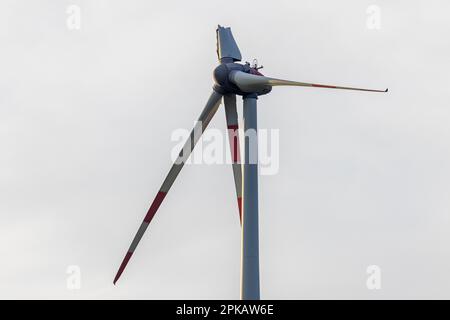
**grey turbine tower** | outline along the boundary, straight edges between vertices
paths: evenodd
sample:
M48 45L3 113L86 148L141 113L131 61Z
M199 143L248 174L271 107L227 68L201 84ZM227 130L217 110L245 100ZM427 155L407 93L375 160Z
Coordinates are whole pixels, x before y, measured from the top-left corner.
M229 139L237 200L242 227L241 280L241 299L255 300L260 298L258 212L258 156L257 127L257 101L258 97L269 93L274 86L288 86L313 87L376 92L387 92L388 90L378 90L290 81L267 77L261 74L257 65L243 64L237 62L242 60L240 51L229 28L218 26L217 31L217 52L219 63L213 73L215 83L212 92L191 133L155 197L124 258L114 279L114 285L123 272L143 235L186 161L189 157L199 139L219 107L223 98L224 103ZM245 136L245 151L243 168L240 161L239 148L238 118L236 103L236 95L243 96L243 112Z

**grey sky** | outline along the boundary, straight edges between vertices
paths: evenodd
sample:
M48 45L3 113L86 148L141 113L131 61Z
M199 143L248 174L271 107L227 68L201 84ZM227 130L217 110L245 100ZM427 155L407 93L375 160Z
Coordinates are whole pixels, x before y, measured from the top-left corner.
M304 88L275 88L271 94L259 99L259 128L280 129L280 173L260 178L261 297L269 299L334 298L450 298L450 119L448 14L450 7L449 1L227 1L195 1L37 1L9 0L0 4L0 257L0 298L208 298L239 299L240 234L231 167L226 165L189 165L183 169L116 287L112 285L113 277L150 203L170 167L171 133L176 128L190 128L202 109L212 87L211 73L216 64L215 25L231 26L245 61L258 58L266 75L301 81L391 89L388 94L379 94ZM382 290L366 289L366 267L378 264L382 273ZM68 30L66 9L71 3L81 6L81 31ZM369 30L366 25L368 5L378 5L381 10L381 30ZM81 269L81 290L67 290L67 266L78 265ZM224 110L220 108L210 127L225 129Z

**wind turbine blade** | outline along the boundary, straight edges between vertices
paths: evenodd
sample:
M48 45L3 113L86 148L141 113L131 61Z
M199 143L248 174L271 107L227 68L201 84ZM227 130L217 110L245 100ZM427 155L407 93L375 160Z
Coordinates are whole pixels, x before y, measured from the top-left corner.
M226 28L219 25L216 31L217 39L217 52L218 58L221 63L225 63L237 61L241 61L242 57L240 51L236 42L233 36L230 28Z
M359 91L382 92L387 92L389 89L382 90L368 89L362 88L348 87L332 85L328 85L311 83L292 81L273 78L247 73L240 71L234 71L230 73L230 81L237 85L242 91L247 92L259 92L263 87L267 86L271 87L276 86L297 86L308 87L329 88L334 89L355 90Z
M228 132L232 164L233 173L238 206L239 212L239 218L242 223L242 168L240 158L239 131L237 110L236 103L236 95L232 94L224 95L224 100L225 110Z
M129 261L137 246L151 221L161 204L182 168L185 162L189 157L202 134L219 107L222 95L214 91L213 91L196 124L177 159L171 168L162 185L151 205L126 254L114 279L113 283L115 284L120 277Z
M274 86L299 86L308 87L329 88L334 89L355 90L359 91L380 92L388 92L388 89L383 90L371 89L363 88L349 87L343 86L329 85L310 83L291 81L272 78L269 78L269 85Z

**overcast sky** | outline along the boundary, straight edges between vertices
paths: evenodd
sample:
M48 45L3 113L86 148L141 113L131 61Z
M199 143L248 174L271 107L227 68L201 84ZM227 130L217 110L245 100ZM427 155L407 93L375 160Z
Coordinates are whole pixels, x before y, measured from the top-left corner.
M113 0L33 1L3 0L0 5L0 298L134 298L239 299L240 231L231 166L227 165L186 165L172 188L116 287L111 283L122 259L151 202L171 165L172 131L181 128L190 129L211 92L213 68L217 65L215 30L217 24L231 26L245 62L257 57L266 75L299 81L391 89L388 94L381 94L308 88L277 88L257 101L259 128L280 129L279 173L260 177L260 225L261 297L268 299L337 298L379 299L384 298L450 298L450 80L449 1L234 1L175 1ZM367 266L378 265L381 271L381 290L367 289ZM82 9L80 30L67 28L67 9L72 3ZM72 290L67 285L69 265L81 268L81 288ZM368 6L375 5L380 9L380 29L368 28ZM225 130L223 105L209 126Z

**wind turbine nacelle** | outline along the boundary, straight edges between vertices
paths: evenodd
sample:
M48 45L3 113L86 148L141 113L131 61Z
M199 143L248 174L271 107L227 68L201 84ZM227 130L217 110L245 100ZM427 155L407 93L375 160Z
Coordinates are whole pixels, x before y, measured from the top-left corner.
M262 83L246 83L246 80L237 82L236 80L241 80L245 77L245 73L251 76L261 76L261 81L264 77L256 68L251 68L248 64L230 63L223 63L216 67L213 73L214 85L214 90L222 94L234 94L244 96L251 94L263 95L269 93L272 89L272 87L266 83L260 82Z

